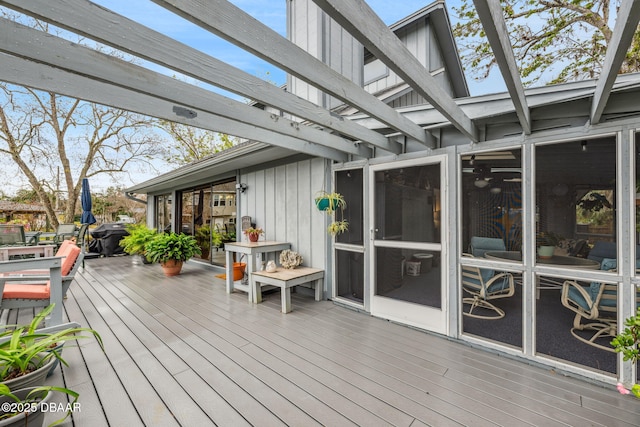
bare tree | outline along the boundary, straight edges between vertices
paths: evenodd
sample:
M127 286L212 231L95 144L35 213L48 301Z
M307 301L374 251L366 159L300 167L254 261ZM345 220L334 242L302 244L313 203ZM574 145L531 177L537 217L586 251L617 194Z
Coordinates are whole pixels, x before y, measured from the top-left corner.
M82 179L110 175L113 179L140 169L153 168L153 160L162 158L166 142L155 132L157 120L137 114L47 92L0 82L0 160L3 156L11 159L15 167L16 181L27 181L45 207L53 227L58 225L58 209L62 210L64 222L72 222L77 209ZM46 32L53 32L60 36L70 36L42 22L0 7L0 13L5 17ZM122 58L122 52L108 52ZM89 42L79 37L77 43ZM104 46L95 46L100 50L104 50Z
M510 38L524 83L530 85L544 79L546 84L595 78L601 71L607 48L612 36L613 18L620 2L607 0L501 0ZM478 80L486 79L496 62L478 16L471 0L463 0L459 8L453 8L460 20L454 27L454 31L462 57L465 69ZM638 55L640 48L640 38L637 33L620 72L626 73L640 70Z
M77 209L82 179L108 174L123 174L138 166L149 166L151 161L162 153L163 140L154 132L154 120L137 114L40 91L8 84L0 83L0 154L9 157L36 193L45 207L53 225L57 226L58 222L54 202L63 201L62 211L65 222L71 222Z

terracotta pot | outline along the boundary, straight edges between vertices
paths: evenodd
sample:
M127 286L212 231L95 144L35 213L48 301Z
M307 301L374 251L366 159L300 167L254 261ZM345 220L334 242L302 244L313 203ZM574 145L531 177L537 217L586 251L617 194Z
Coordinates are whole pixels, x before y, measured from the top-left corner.
M244 271L246 266L246 263L234 262L233 265L233 281L237 281L242 279L244 275Z
M253 242L257 242L259 238L259 234L249 234L248 236L250 241Z
M164 274L169 277L174 276L180 274L182 268L183 262L184 261L170 260L162 264L162 266Z

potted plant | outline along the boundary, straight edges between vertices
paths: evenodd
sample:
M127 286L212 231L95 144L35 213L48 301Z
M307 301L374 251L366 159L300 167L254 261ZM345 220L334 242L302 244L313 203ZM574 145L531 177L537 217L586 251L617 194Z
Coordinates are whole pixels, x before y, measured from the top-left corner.
M196 239L192 236L181 233L179 234L171 232L158 234L153 239L146 243L145 248L147 258L153 262L159 262L161 265L166 276L173 276L179 274L182 268L183 262L191 258L195 255L201 255L201 249Z
M131 224L126 227L129 234L121 239L119 243L125 252L131 255L135 256L134 261L142 257L143 263L150 263L145 255L145 244L155 237L157 235L157 231L142 224Z
M244 230L244 234L248 236L249 240L252 242L257 242L259 238L260 235L264 234L264 230L263 229L258 227L258 228L251 227Z
M640 358L640 307L638 307L636 315L625 320L625 327L624 331L616 336L611 342L611 344L617 353L622 353L624 361L632 360L633 363L637 363ZM626 388L621 384L618 384L618 390L624 394L632 394L638 398L640 398L640 384L633 385L630 390Z
M344 232L348 231L348 221L344 220L343 216L344 214L344 210L347 206L346 202L341 194L336 192L329 193L325 191L321 191L316 194L315 203L318 209L325 212L330 216L335 217L335 213L339 210L341 219L332 221L327 228L328 233L335 236Z
M57 425L66 419L72 410L76 407L79 394L76 392L67 388L52 386L45 386L25 388L13 391L5 384L0 384L0 427L19 427L23 426L38 427L42 426L44 422L44 406L52 397L52 391L57 391L69 395L74 400L68 405L69 409L63 417L50 425Z
M551 258L554 254L556 246L564 239L557 234L552 232L542 232L537 236L538 256L543 259L547 259Z
M53 311L53 303L37 314L29 325L14 325L0 333L0 404L0 426L30 426L41 425L44 420L39 410L39 404L50 399L51 391L58 391L73 397L72 408L80 395L76 392L65 388L53 386L43 386L46 377L54 363L60 362L67 365L61 355L62 344L67 341L88 338L88 335L76 335L80 332L89 332L96 337L101 347L103 346L101 337L95 330L64 325L42 329L36 329L46 317ZM62 422L70 412L55 424ZM35 411L22 411L26 407ZM12 401L21 405L11 405Z
M317 193L315 197L315 203L318 209L322 211L326 211L328 214L332 214L338 209L343 209L347 206L343 196L339 193L335 192L329 193L323 190Z
M201 249L201 258L205 259L209 259L210 251L211 247L220 247L222 243L222 236L217 230L213 229L213 231L209 225L203 225L196 229L195 237Z
M51 369L58 361L66 365L66 361L61 357L61 345L67 341L88 338L88 335L75 335L80 332L89 332L96 337L102 346L102 339L95 330L87 328L70 327L52 332L44 332L36 328L52 311L55 304L51 304L36 315L30 325L16 326L11 329L7 329L0 333L0 382L5 384L11 389L17 389L34 386L42 385L47 375Z

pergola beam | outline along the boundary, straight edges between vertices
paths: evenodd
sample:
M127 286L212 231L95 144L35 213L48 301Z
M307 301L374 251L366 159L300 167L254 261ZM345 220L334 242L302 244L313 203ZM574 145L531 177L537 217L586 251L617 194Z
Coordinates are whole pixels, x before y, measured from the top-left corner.
M519 73L509 36L501 5L499 0L474 0L474 4L479 17L482 23L485 33L490 43L494 55L513 103L517 117L525 134L531 134L532 128L530 114L530 110L527 104L523 85Z
M158 73L52 35L22 25L4 18L0 18L0 51L70 71L84 76L206 112L256 126L296 138L302 139L362 157L371 157L371 150L367 147L311 127L281 117L212 92Z
M452 97L447 94L429 72L363 0L313 0L317 5L344 28L378 58L397 74L417 92L425 98L461 132L474 142L478 142L478 130L470 119L455 102Z
M622 1L620 7L617 12L617 19L614 27L613 34L608 46L602 71L597 83L591 108L591 115L590 119L592 125L599 123L622 63L626 56L627 51L632 41L640 20L640 1Z
M181 107L170 101L139 93L50 66L14 56L3 55L0 64L0 80L87 101L122 109L158 118L213 131L220 132L285 148L342 162L349 158L344 152L300 139L222 117L203 111L196 110L191 117L176 115L175 110Z
M232 4L225 0L151 0L155 3L179 15L193 23L229 41L306 82L367 113L401 133L426 145L431 143L425 132L420 126L406 118L368 92L288 40Z
M396 154L401 153L401 146L397 142L388 140L384 135L332 114L327 110L309 101L283 90L272 84L232 66L127 18L85 0L58 0L54 2L46 0L0 0L0 4L99 42L171 69L175 71L276 108L363 142Z

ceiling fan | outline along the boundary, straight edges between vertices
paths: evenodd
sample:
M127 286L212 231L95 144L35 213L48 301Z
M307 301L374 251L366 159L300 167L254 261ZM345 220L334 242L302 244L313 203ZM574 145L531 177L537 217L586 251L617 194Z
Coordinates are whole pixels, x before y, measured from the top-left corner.
M517 175L521 174L521 168L505 167L492 167L484 163L477 163L471 168L464 168L462 173L470 173L474 174L474 186L480 189L489 188L489 191L496 194L501 192L501 184L508 182L522 182L522 177ZM511 174L511 176L503 174Z

